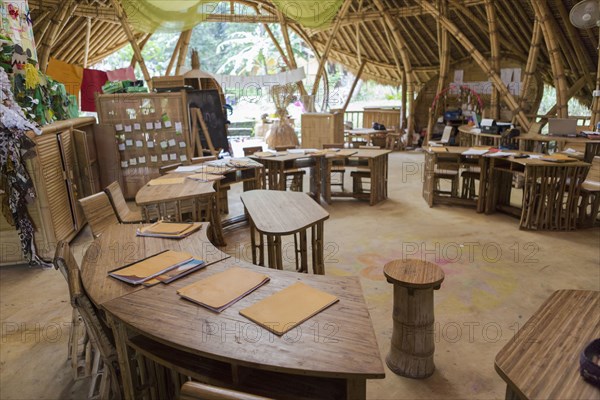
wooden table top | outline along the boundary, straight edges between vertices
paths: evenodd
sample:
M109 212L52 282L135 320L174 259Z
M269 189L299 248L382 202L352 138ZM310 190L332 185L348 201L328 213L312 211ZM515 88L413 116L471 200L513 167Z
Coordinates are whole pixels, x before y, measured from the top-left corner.
M241 199L252 219L256 227L260 232L270 234L283 235L292 234L303 230L312 225L329 218L329 213L325 210L310 197L305 193L289 191L261 190L254 190L242 193Z
M321 157L325 155L321 153L287 153L285 154L272 156L262 157L257 156L253 155L248 157L255 160L264 161L273 161L280 162L291 161L300 159Z
M82 265L83 283L91 298L107 312L135 330L156 341L187 352L254 368L313 376L340 378L383 378L385 374L372 324L358 278L300 274L295 272L274 270L256 266L238 259L230 258L212 264L168 285L160 284L147 288L129 286L107 276L108 271L128 260L168 248L190 252L205 259L223 254L208 241L205 235L206 229L179 241L151 238L138 238L142 244L133 237L136 225L122 225L106 232L94 242L95 262L88 258ZM297 282L301 282L338 297L339 301L280 337L273 334L240 315L239 311ZM269 282L219 314L180 297L175 290L234 266L248 268L271 277ZM119 250L116 258L111 248L115 243Z
M495 157L488 154L484 154L482 155L469 155L469 157L484 157L490 159L495 159L507 161L525 166L551 166L562 167L566 166L573 167L578 167L591 165L573 157L576 161L560 162L547 161L537 158L517 158L510 156ZM478 146L465 147L457 146L448 146L446 147L435 147L445 149L447 150L439 152L433 151L431 147L424 150L430 154L461 154L471 148L478 147ZM514 150L502 150L506 153L525 154L532 156L539 156L548 157L548 155L540 153ZM488 146L479 146L483 148Z
M553 293L497 355L495 361L496 370L512 389L524 399L600 399L600 391L582 379L579 373L579 357L581 352L588 343L600 336L600 291L559 290Z
M381 156L391 153L391 150L383 149L358 149L356 153L351 156L352 157L364 159L380 157Z
M188 251L208 263L212 263L231 257L210 244L206 235L209 224L204 222L200 230L183 239L178 240L136 236L136 230L150 224L122 224L110 226L103 234L92 243L86 252L81 268L82 272L82 280L87 293L94 303L99 306L112 299L142 289L144 286L134 286L107 276L107 272L167 249L178 251Z
M146 184L137 192L135 200L138 205L145 205L163 202L190 199L201 195L215 192L213 185L215 182L204 182L192 179L185 179L182 183L155 185ZM184 178L191 174L185 173L172 173L156 178L157 180L172 179L180 177Z
M445 275L443 271L438 265L424 260L414 259L408 259L404 260L395 260L387 263L384 267L384 274L389 282L416 289L439 286L444 279Z
M264 268L231 258L203 269L168 285L159 285L112 300L104 305L107 311L133 328L167 345L195 354L260 369L314 376L328 377L383 378L384 372L375 335L357 277L338 277L301 274ZM297 282L302 282L312 287L337 296L339 301L280 337L273 334L240 315L239 311ZM218 314L180 297L175 290L227 269L233 266L245 267L270 276L270 282Z
M526 134L524 135L516 136L515 139L520 140L530 140L548 142L552 141L563 142L586 143L600 143L600 139L590 139L582 137L557 136L550 135L533 134Z
M477 132L473 130L476 129L480 129L473 126L463 125L462 125L458 127L459 132L467 133L476 136L495 138L501 139L501 134L486 133L482 133L481 131Z

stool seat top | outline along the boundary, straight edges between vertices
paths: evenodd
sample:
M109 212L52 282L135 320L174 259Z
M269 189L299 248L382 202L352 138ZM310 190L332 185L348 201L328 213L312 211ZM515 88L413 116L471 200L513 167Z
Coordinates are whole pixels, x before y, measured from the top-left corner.
M427 261L415 259L408 259L406 260L395 260L387 263L384 267L384 273L388 282L411 288L423 289L431 287L438 288L445 277L443 270L437 265Z

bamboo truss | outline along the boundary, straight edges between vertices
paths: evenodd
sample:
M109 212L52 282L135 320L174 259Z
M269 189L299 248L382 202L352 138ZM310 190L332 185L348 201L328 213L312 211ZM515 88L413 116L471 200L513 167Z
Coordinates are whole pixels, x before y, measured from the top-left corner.
M496 18L495 2L492 0L485 0L485 6L486 14L488 22L490 43L490 50L491 54L490 63L495 74L500 74L500 50L499 37ZM491 118L499 119L499 93L498 89L494 87L491 93L490 110Z

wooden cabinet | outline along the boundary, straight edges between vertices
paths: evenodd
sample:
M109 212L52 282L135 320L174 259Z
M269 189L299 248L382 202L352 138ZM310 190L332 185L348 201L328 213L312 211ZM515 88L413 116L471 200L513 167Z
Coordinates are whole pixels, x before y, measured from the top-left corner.
M363 119L363 128L372 128L373 123L376 122L384 125L388 129L392 129L392 127L400 127L400 108L364 108Z
M88 171L96 158L95 153L91 154L88 147L87 153L77 150L74 142L80 140L82 136L81 132L93 132L95 118L79 118L71 120L58 122L44 127L40 136L31 135L35 142L36 157L25 162L34 184L37 196L34 202L27 207L35 226L35 239L38 255L47 260L52 259L56 243L61 240L71 240L85 224L84 216L77 199L87 195L88 191L97 191L98 187L87 182L82 184L83 178L87 173L94 175ZM17 230L0 215L0 264L11 264L24 262ZM89 141L87 133L84 140ZM80 133L75 132L75 126ZM74 139L80 135L80 139Z
M343 113L339 112L333 113L306 113L301 115L301 144L303 148L310 148L321 149L323 144L344 143L344 138Z

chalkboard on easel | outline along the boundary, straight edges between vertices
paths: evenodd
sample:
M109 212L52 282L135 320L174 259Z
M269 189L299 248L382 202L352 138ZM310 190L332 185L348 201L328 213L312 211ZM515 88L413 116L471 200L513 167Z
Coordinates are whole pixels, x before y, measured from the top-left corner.
M221 149L225 151L229 151L229 145L227 136L226 119L223 108L221 104L220 95L217 90L189 90L187 94L188 111L195 107L200 109L209 134L213 144L216 149ZM201 134L195 140L201 140L202 148L208 148L203 134ZM193 113L189 112L190 125L192 124ZM190 130L193 128L190 126Z

